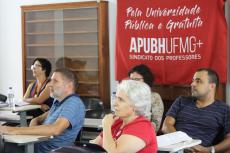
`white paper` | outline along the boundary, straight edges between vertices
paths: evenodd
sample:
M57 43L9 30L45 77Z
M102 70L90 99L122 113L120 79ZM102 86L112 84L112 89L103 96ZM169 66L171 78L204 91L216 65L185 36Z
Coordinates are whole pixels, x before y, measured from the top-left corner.
M23 106L31 104L20 99L19 100L15 100L15 106Z
M172 133L161 135L162 136L157 136L157 139L158 147L162 147L174 144L185 141L189 141L194 140L185 133L181 131L177 131Z

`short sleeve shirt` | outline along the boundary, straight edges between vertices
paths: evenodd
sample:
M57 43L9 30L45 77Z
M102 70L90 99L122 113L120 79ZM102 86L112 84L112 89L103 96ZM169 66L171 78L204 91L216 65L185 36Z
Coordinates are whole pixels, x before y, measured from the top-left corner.
M145 142L146 146L141 150L137 152L140 153L156 153L157 151L157 145L155 132L154 128L149 120L142 116L138 117L133 121L130 123L126 125L121 129L120 128L123 122L121 119L120 121L120 119L115 122L112 127L112 135L115 140L119 138L122 134L126 134L135 136L141 139ZM101 136L103 137L102 133Z
M205 107L201 108L196 107L196 99L192 97L180 97L175 100L175 101L167 113L166 116L171 116L176 119L175 127L177 131L182 131L186 133L193 138L202 140L202 145L205 146L209 146L213 145L215 141L218 137L221 134L225 135L229 133L230 131L230 108L224 102L215 100L217 101Z
M66 129L58 136L56 136L48 141L45 141L38 144L38 147L36 147L37 152L40 153L44 153L48 152L53 149L63 146L70 145L72 145L76 138L78 133L82 127L84 122L85 110L84 104L83 104L81 100L76 94L72 94L64 99L61 103L56 100L54 100L54 102L50 110L47 119L42 123L45 125L52 124L59 118L64 118L68 120L70 124L70 126Z

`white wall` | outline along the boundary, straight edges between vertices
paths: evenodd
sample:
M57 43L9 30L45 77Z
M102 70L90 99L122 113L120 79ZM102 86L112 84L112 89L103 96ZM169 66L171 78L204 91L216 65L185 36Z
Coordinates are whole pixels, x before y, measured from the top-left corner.
M16 98L23 97L22 88L22 52L21 31L21 10L20 6L25 5L45 4L52 3L72 2L85 1L93 1L91 0L12 0L6 1L0 0L0 93L6 94L9 86L12 86L14 89ZM116 9L116 0L109 0L109 31L110 39L109 37L110 43L109 41L110 47L110 68L111 72L110 75L111 87L111 91L115 90L116 83L114 77L114 53L115 43Z

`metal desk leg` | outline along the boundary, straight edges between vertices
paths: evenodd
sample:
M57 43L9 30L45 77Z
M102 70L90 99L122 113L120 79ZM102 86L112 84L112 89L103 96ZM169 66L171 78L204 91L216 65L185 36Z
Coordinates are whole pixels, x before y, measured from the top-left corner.
M20 119L20 126L27 126L26 112L24 111L20 112L19 111Z
M29 143L25 145L25 153L34 153L34 143Z

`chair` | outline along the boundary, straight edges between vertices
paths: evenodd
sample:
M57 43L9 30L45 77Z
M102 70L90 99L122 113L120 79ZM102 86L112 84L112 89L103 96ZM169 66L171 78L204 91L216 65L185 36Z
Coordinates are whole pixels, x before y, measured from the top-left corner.
M83 98L83 102L85 105L86 109L103 109L103 104L100 99L96 98Z
M106 153L106 152L102 147L98 145L85 142L75 142L75 146L70 146L62 147L58 149L52 151L51 153Z
M86 111L85 118L103 118L104 114L104 109L103 104L100 99L94 98L86 98L82 100L84 101L83 102L85 106Z
M2 102L6 102L7 98L8 97L2 94L0 94L0 101Z

